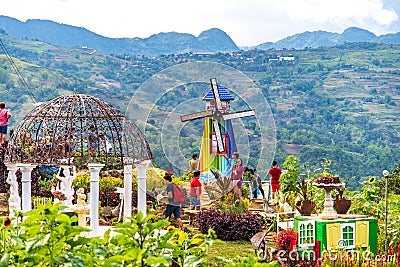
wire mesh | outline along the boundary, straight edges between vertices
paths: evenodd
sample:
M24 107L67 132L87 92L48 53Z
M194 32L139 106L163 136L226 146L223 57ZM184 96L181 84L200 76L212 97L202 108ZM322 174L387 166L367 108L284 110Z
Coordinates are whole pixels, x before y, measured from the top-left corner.
M103 163L107 165L123 165L127 158L132 163L154 158L144 134L136 125L120 111L109 104L95 97L83 94L70 94L61 96L40 105L27 114L14 130L7 147L6 162L19 163L28 163L46 165L56 165L63 164L80 166L90 163Z

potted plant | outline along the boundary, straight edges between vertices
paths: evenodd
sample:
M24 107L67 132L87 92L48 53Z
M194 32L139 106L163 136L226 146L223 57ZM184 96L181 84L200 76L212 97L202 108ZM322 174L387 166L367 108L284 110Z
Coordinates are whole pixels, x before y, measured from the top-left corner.
M337 193L335 199L334 203L334 207L337 213L340 214L346 214L350 208L351 204L352 204L351 200L343 198L343 194L345 190L345 186L343 185L342 187L336 188Z
M312 201L312 194L310 189L312 182L308 175L300 177L300 167L298 163L297 157L292 155L288 156L282 166L283 166L284 170L281 176L280 180L280 184L281 190L283 194L292 194L296 199L300 198L300 200L296 200L295 207L301 215L310 216L316 205L314 201Z
M331 187L333 186L337 193L335 197L334 206L335 209L338 214L346 214L349 209L351 205L351 200L348 200L342 197L345 190L345 185L347 184L348 180L344 183L341 182L340 178L336 175L332 175L332 174L328 166L330 166L332 161L325 159L324 160L321 164L323 168L322 169L321 173L318 175L320 176L315 182L320 185L325 185Z
M300 194L302 198L302 200L298 201L295 206L301 215L308 216L310 216L316 205L315 202L310 199L312 196L310 191L309 193L309 187L312 185L309 183L313 182L309 179L307 179L303 177L302 179L301 177L300 190Z

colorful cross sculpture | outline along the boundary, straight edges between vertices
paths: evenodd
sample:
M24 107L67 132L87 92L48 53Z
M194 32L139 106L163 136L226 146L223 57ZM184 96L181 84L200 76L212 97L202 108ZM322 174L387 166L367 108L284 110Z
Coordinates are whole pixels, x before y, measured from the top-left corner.
M202 172L210 172L211 169L218 170L224 175L229 169L229 162L223 157L217 156L226 154L229 158L236 149L236 145L231 120L233 119L254 116L255 114L254 110L247 110L235 112L230 112L230 101L234 99L229 93L226 88L218 84L216 78L210 78L211 88L207 94L203 97L203 101L206 101L206 110L200 112L184 115L181 116L181 121L184 122L204 118L205 120L204 128L201 146L200 156L198 169Z

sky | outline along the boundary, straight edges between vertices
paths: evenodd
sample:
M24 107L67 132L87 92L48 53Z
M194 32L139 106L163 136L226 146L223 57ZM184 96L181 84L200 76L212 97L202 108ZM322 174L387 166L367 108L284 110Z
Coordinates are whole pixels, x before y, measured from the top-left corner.
M136 37L145 38L160 32L170 32L189 33L197 36L203 31L213 28L218 28L226 32L238 46L253 46L267 42L275 42L288 36L303 32L320 30L341 33L349 27L358 27L369 30L377 35L400 32L400 0L203 0L199 1L181 0L34 0L0 0L0 14L24 21L31 19L51 20L56 22L85 28L100 35L113 38L122 37L132 38Z

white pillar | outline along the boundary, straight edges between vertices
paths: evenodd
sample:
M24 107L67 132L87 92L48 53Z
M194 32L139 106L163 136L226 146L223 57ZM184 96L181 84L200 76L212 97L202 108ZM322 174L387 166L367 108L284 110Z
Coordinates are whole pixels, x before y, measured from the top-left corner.
M137 176L138 182L138 190L137 188L138 194L138 212L142 212L146 217L147 212L146 211L146 172L147 168L151 162L150 160L145 160L141 162L134 165L138 168L138 178Z
M126 159L124 159L124 186L123 207L123 218L124 222L126 222L128 218L132 216L132 163L129 164L130 160ZM122 205L121 208L122 210Z
M37 165L17 163L19 164L15 165L21 170L22 174L21 183L22 181L22 212L26 212L32 209L31 196L31 173L32 171L36 166Z
M91 174L90 183L90 226L92 230L92 236L98 236L99 234L99 208L98 204L99 198L99 173L101 169L106 165L102 164L94 163L89 163L88 166L89 169Z
M17 181L16 172L19 168L15 165L17 164L9 163L5 163L9 172L8 175L7 179L7 183L10 184L10 188L9 207L9 213L10 217L14 217L14 210L18 210L17 211L21 210L21 199L19 195L18 189L18 185Z

